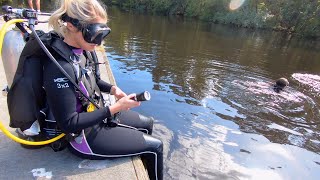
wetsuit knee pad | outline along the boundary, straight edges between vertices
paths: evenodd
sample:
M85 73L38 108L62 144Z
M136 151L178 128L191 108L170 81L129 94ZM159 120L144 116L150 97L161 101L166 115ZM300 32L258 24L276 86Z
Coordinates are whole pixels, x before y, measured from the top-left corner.
M137 129L150 135L152 134L154 120L152 117L148 117L140 114L134 111L122 111L118 117L120 121L121 124L123 124L131 126L137 128Z
M146 149L150 151L154 152L158 154L162 154L163 152L163 145L162 141L152 136L145 134L143 134L143 136L145 140L147 146Z
M143 115L139 114L140 120L145 123L147 130L148 128L148 134L151 135L153 130L154 118L152 117L147 117Z

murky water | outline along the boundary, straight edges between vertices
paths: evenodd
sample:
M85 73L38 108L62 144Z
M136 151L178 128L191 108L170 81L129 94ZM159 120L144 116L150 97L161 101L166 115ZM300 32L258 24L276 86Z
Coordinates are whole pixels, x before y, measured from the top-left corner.
M141 113L155 117L157 121L155 135L163 140L165 144L165 179L299 179L303 178L312 179L319 179L320 161L320 146L319 125L320 121L319 104L320 77L319 44L302 40L292 39L280 33L231 28L175 18L140 15L122 12L112 9L109 12L112 32L106 41L106 50L118 84L128 93L146 90L150 91L152 95L151 101L143 103L137 110ZM291 84L280 93L274 92L272 86L276 79L285 76Z
M109 9L111 33L105 42L107 54L118 85L128 93L136 93L148 90L152 96L151 101L145 102L136 110L146 115L153 116L156 120L154 135L162 139L165 145L165 179L303 179L319 179L320 161L320 135L319 131L320 117L319 107L320 77L320 43L305 40L293 39L282 33L239 29L176 18L141 15ZM287 78L291 84L280 93L274 92L272 87L276 79L282 77ZM42 7L52 7L47 4Z

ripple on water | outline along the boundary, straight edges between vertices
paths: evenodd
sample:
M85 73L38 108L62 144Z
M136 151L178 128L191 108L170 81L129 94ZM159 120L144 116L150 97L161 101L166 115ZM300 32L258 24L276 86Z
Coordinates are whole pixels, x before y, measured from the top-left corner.
M292 78L293 78L299 82L301 84L306 86L310 88L310 90L318 95L320 94L320 77L319 75L307 74L298 73L294 73L293 75L292 73Z
M301 74L297 73L292 75L293 79L297 81L305 87L303 89L293 83L289 86L279 93L273 91L273 80L256 76L247 77L245 76L232 81L229 91L228 98L234 102L241 105L241 109L239 106L235 106L239 114L245 114L246 118L240 121L236 119L232 120L240 125L240 128L249 132L254 132L263 135L273 142L282 143L287 143L308 149L318 153L320 150L315 142L310 139L319 139L319 135L317 133L317 125L313 125L318 122L320 117L317 95L320 89L320 76L307 74Z

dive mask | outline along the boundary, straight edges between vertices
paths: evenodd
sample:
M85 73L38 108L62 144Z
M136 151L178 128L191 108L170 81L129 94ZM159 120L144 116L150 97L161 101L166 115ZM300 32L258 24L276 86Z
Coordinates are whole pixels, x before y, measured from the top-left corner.
M79 20L74 18L69 17L67 14L63 14L61 18L64 22L69 22L76 27L82 32L83 37L86 42L100 45L105 37L111 32L111 30L106 24L100 23L87 24L85 25L81 24Z

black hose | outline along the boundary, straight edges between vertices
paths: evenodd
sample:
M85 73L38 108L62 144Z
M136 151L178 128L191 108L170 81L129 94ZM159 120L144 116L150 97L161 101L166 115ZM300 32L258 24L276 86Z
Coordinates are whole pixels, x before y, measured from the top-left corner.
M96 53L94 51L90 53L94 62L95 68L95 73L98 79L100 79L100 76L99 63Z

